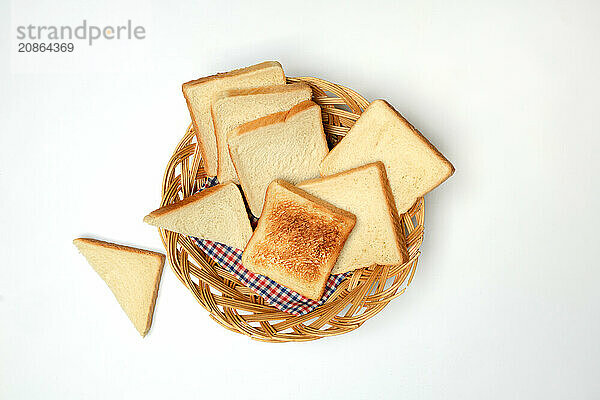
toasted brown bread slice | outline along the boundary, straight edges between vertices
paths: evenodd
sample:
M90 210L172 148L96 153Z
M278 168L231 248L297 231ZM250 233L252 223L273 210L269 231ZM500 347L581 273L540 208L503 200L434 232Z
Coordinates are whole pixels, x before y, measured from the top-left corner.
M88 238L78 238L72 242L85 257L90 265L105 282L113 293L118 302L140 334L144 337L151 327L154 309L165 259L164 254Z
M305 192L284 181L275 180L268 187L264 210L257 227L242 256L243 266L253 272L264 275L310 299L318 301L322 296L327 280L348 236L353 229L356 219L354 215L336 207Z

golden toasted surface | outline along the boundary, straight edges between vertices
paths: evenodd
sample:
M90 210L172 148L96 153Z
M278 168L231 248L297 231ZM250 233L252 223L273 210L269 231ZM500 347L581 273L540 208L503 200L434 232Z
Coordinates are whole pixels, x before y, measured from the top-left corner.
M331 254L344 239L342 229L345 224L345 220L335 218L330 221L323 216L306 212L304 208L291 201L285 200L277 203L266 217L267 221L267 227L265 231L265 239L255 247L254 257L257 262L263 263L265 267L282 269L299 280L307 282L314 282L319 276L319 269L325 259L330 258Z
M275 180L269 186L263 212L257 227L242 256L243 265L252 272L264 275L308 298L315 300L320 299L331 271L356 221L354 215L316 198L284 181Z

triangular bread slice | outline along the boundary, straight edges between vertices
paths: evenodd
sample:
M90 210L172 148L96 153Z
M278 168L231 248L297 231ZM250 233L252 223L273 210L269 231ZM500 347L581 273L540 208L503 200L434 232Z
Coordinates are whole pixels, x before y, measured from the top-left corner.
M217 143L218 157L217 177L220 182L232 181L239 183L229 152L227 137L233 130L243 124L270 114L284 111L303 101L311 99L312 91L310 87L302 82L286 85L280 85L249 89L235 89L222 92L212 104L212 114Z
M356 221L355 216L305 192L284 181L275 180L268 187L264 210L253 235L242 255L242 262L244 267L255 273L264 275L308 298L317 301L321 298L332 269Z
M300 183L297 187L337 207L352 213L356 216L356 224L345 244L332 271L333 275L375 265L397 265L402 264L408 260L408 256L404 237L383 163L375 162L347 171L333 175Z
M175 232L221 243L239 249L243 249L252 234L252 230L247 212L239 189L233 182L227 182L203 190L178 202L160 208L143 217L146 223Z
M311 101L304 101L286 111L269 115L242 125L232 132L228 139L230 154L251 212L258 217L261 213L267 187L274 179L281 179L295 184L304 180L319 177L319 165L328 151L322 123L320 106Z
M165 259L164 254L87 238L78 238L72 242L84 256L92 267L108 286L125 312L140 334L144 337L151 327L154 309Z
M285 76L281 65L274 61L268 61L248 67L197 79L183 84L182 89L192 120L201 152L206 173L210 176L215 176L217 172L217 147L210 107L217 94L225 90L238 89L285 84Z
M398 212L402 214L411 208L417 199L435 188L453 174L454 167L425 137L385 101L377 99L370 104L347 134L332 150L323 161L320 167L321 175L326 176L363 165L370 162L380 161L384 163Z

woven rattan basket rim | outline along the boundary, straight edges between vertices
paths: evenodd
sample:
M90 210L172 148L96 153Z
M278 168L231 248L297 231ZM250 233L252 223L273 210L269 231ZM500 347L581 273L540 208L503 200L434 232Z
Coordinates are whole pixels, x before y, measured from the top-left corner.
M262 298L238 281L231 273L217 265L186 236L162 229L158 229L173 272L208 312L211 318L228 330L246 335L253 339L268 342L308 341L350 332L378 313L391 301L405 292L415 273L423 237L424 219L424 201L421 197L401 218L409 253L409 261L403 265L391 266L374 266L353 271L338 287L325 304L302 316L297 316L281 311L265 303ZM351 89L313 77L287 78L288 83L305 81L313 90L313 100L321 106L324 129L330 146L334 146L345 134L368 105L368 101ZM203 168L194 130L191 124L174 151L167 165L163 179L161 206L173 203L193 194L206 176Z

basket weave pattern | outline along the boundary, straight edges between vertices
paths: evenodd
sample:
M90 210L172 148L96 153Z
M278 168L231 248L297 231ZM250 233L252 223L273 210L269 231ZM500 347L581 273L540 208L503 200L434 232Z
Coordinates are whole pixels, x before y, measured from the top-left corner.
M415 273L424 231L424 202L421 197L410 210L401 217L409 254L409 262L398 266L374 266L353 271L338 287L326 303L308 314L297 316L281 311L265 303L261 297L238 281L231 273L217 265L194 244L187 236L162 229L159 230L172 269L181 282L187 287L215 321L229 330L247 335L253 339L268 342L308 341L349 332L359 327L367 320L382 310L390 301L404 293ZM364 98L349 88L312 77L287 78L288 83L305 82L313 88L313 100L321 106L324 128L330 147L334 146L348 131L369 103ZM202 164L194 130L191 124L168 162L162 184L162 206L173 203L198 191L201 180L206 177Z

